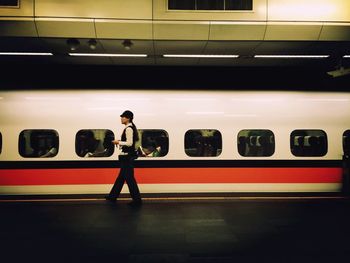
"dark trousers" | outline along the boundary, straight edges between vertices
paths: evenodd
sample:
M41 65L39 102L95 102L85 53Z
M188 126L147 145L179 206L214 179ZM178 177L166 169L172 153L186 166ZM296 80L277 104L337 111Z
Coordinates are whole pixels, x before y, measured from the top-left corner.
M118 198L125 182L125 180L127 184L132 198L135 202L140 202L141 198L138 186L136 181L134 177L134 158L127 155L121 155L119 156L120 166L120 171L118 176L110 192L109 196L112 198Z

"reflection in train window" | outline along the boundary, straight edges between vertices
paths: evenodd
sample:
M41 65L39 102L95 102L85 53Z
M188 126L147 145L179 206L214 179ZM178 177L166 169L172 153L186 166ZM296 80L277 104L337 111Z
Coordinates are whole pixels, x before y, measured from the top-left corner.
M169 148L169 139L168 134L165 130L141 129L138 130L140 139L136 144L136 148L139 156L144 157L162 157L166 155L167 155Z
M275 144L274 135L272 131L268 130L241 130L238 134L238 151L241 156L248 157L265 157L272 156L275 150Z
M111 130L101 129L86 129L84 130L80 130L76 135L75 146L76 154L81 157L107 157L111 156L114 152L114 145L112 142L114 139L114 135Z
M344 132L343 137L343 151L344 155L348 155L349 157L350 153L350 130L348 130Z
M2 135L0 132L0 155L2 151Z
M324 156L327 152L327 136L325 132L321 130L295 130L291 133L290 140L290 145L293 155L298 156Z
M59 138L58 133L54 130L39 129L35 130L25 130L20 133L19 138L19 152L22 157L27 157L42 158L53 157L57 155L59 148Z
M222 138L221 134L218 130L210 129L205 129L199 130L190 130L186 132L185 137L185 151L188 156L195 157L202 157L219 156L222 151Z

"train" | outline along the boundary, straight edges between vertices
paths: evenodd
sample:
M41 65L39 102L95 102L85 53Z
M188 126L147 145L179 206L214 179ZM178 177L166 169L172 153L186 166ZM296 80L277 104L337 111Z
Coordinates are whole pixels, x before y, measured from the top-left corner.
M130 90L8 90L0 91L0 195L25 195L104 194L108 193L119 171L118 154L120 150L110 142L120 136L123 130L119 115L125 110L131 110L135 116L134 121L141 136L136 146L139 156L135 163L135 176L141 192L147 194L261 193L337 193L342 191L343 177L342 158L350 147L350 94L345 92L269 91L219 90ZM124 187L123 192L127 194L128 188Z

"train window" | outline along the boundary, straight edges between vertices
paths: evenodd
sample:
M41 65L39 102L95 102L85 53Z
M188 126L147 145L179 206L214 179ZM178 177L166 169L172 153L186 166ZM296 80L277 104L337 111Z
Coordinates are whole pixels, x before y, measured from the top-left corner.
M253 0L225 0L225 10L253 10Z
M224 10L224 0L197 0L197 9L200 10Z
M0 132L0 155L2 151L2 135Z
M296 156L324 156L327 152L327 136L325 132L321 130L295 130L291 133L290 140L290 145L292 154Z
M274 135L272 131L268 130L241 130L238 134L238 141L237 145L238 147L238 151L241 156L248 157L264 157L273 156L275 149L275 144Z
M59 148L59 137L57 131L53 130L39 129L35 129L33 130L24 130L20 133L19 138L19 152L22 157L45 158L49 157L53 157L57 155Z
M171 10L195 10L196 8L196 0L168 0L168 9Z
M226 10L252 10L253 8L253 0L168 0L168 9L171 10Z
M345 155L350 155L350 130L348 130L344 132L343 137L343 151Z
M185 137L185 151L188 156L195 157L202 157L219 156L222 151L222 138L221 134L218 130L210 129L200 129L202 130L196 129L198 130L190 130L186 132Z
M140 129L139 131L138 129L140 139L136 144L136 148L139 156L144 157L162 157L166 155L167 155L169 148L169 138L168 134L165 130L145 129Z
M111 156L114 152L114 145L112 142L114 139L114 135L111 130L103 129L86 129L78 131L76 135L75 146L76 154L81 157L107 157Z
M19 0L0 0L0 7L3 8L10 8L8 7L14 8L18 8L19 6Z

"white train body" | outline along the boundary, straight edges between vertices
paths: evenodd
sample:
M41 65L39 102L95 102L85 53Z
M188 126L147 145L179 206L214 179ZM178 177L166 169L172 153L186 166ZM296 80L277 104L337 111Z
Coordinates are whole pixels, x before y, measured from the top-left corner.
M226 91L144 90L50 90L46 91L0 91L0 132L2 136L2 147L0 155L0 194L100 194L108 192L118 172L118 150L108 157L85 158L78 156L75 149L77 132L84 129L107 129L113 131L115 137L120 137L123 129L119 115L126 109L133 111L135 116L134 121L138 129L155 130L166 130L170 146L167 153L164 157L141 157L137 160L136 177L139 182L141 192L146 193L280 192L340 192L342 184L341 173L341 160L344 153L343 146L344 132L350 129L350 94L337 92ZM23 130L55 130L59 137L59 148L56 156L49 158L22 157L19 152L19 135ZM187 130L199 130L204 129L219 130L222 141L222 150L218 156L193 157L185 154L184 137ZM238 135L241 130L272 130L274 137L274 153L270 156L242 156L238 150ZM325 156L295 156L291 150L291 133L296 130L323 130L326 134L328 144ZM80 175L71 181L67 175L75 176L75 172ZM297 179L293 179L293 169L297 169L296 174ZM308 168L313 179L308 180ZM39 178L31 180L31 176ZM85 182L84 175L88 178ZM317 180L319 174L321 179Z

